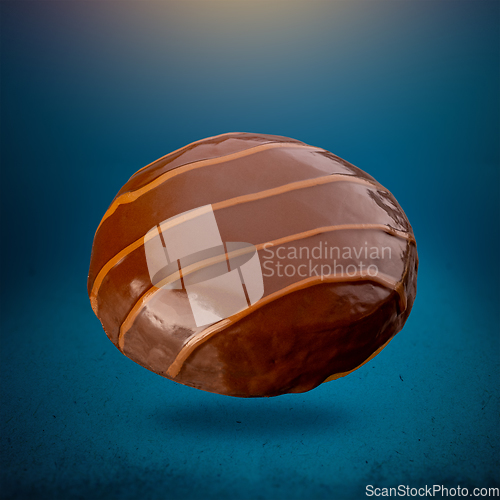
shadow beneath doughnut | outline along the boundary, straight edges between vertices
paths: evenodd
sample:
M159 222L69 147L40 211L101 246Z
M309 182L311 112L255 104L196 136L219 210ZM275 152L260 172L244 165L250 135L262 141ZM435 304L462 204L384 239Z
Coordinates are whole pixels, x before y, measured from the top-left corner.
M191 404L183 407L179 404L160 406L153 413L151 420L154 425L164 429L169 432L178 432L211 435L242 436L246 435L250 437L271 435L275 437L306 433L310 434L344 432L347 427L360 425L354 409L342 408L326 403L309 405L303 401L295 402L290 398L277 404L274 400L231 400L225 399L217 401L205 401L198 406Z

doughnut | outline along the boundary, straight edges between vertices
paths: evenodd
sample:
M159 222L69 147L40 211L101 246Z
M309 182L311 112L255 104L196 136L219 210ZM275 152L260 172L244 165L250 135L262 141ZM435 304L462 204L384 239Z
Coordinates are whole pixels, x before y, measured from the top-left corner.
M236 397L270 397L288 393L302 393L352 372L377 355L403 327L411 311L416 294L418 258L413 228L393 195L373 177L325 149L282 136L248 133L227 133L191 143L138 170L118 192L98 226L93 243L88 278L88 290L91 306L112 343L126 356L147 369L176 382L205 391Z

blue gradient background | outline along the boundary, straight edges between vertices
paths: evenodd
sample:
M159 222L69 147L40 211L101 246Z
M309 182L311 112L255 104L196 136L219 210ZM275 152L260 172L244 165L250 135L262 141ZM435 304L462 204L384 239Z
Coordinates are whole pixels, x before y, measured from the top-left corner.
M499 485L499 196L499 2L398 2L234 1L209 2L1 2L2 191L1 468L2 498L291 499L364 498L365 485L384 486L438 484L469 487ZM200 392L168 381L132 363L112 346L90 308L85 285L94 231L113 196L134 171L165 154L194 140L229 131L250 131L289 136L328 149L370 173L395 194L415 229L420 260L418 296L407 325L384 352L352 375L307 393L264 400L241 400Z

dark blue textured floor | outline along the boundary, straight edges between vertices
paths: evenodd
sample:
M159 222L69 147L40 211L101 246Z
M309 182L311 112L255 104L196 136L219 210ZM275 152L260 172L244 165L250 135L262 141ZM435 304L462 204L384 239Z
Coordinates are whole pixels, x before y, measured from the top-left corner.
M499 269L497 265L499 237L499 2L344 2L238 3L210 2L199 3L2 2L2 255L1 404L0 427L2 441L1 498L292 499L365 498L365 486L432 485L478 487L499 485L500 398ZM93 233L114 194L135 170L190 141L228 131L252 131L290 136L330 150L366 170L394 193L414 226L420 259L417 300L406 327L379 356L351 375L304 394L268 399L239 400L201 392L164 380L128 360L111 345L90 307L85 286Z

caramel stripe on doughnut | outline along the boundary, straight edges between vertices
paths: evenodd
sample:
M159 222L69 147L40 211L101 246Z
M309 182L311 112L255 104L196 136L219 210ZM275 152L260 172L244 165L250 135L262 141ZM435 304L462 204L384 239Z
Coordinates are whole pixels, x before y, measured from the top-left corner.
M138 174L164 160L166 160L170 157L178 153L182 152L182 153L194 148L194 146L212 145L214 146L222 144L211 142L215 139L225 138L232 139L230 138L241 139L243 142L243 137L238 136L249 136L253 140L263 139L262 144L275 143L277 142L282 143L308 145L301 141L295 140L281 136L266 134L258 134L243 132L228 132L195 141L184 146L161 157L136 171L130 178L129 180L133 179ZM199 161L203 159L209 159L207 158L200 158ZM341 159L337 157L341 161L346 161Z
M319 234L336 231L337 230L378 229L394 236L398 236L411 241L414 237L409 233L405 233L394 229L389 226L382 224L345 224L343 225L327 226L307 231L275 240L271 242L254 245L257 251L262 250L266 245L271 246L278 246L287 243L311 237ZM231 252L206 259L187 266L183 268L183 274L187 275L220 262L234 258L254 251L252 246L239 249ZM166 277L155 285L157 289L160 288L178 279L177 273Z
M134 201L147 192L159 186L169 179L176 176L192 170L208 166L215 165L258 153L265 150L281 148L295 148L308 149L311 151L324 152L324 149L301 144L279 143L271 143L253 147L239 152L211 159L197 161L180 166L162 174L137 190L125 193L119 196L112 203L104 215L96 231L96 234L106 219L112 215L121 204L130 203Z
M283 140L283 137L271 135L260 135L244 133L224 134L192 145L188 145L185 149L171 153L150 164L149 167L131 176L127 183L118 192L111 202L123 194L134 191L149 183L161 175L176 168L198 161L213 159L247 150L253 147L273 143L278 143L299 144L305 146L309 146L306 143L295 140ZM328 153L321 152L322 156Z
M240 196L216 203L212 204L212 210L222 209L241 204L251 202L296 190L334 182L351 182L387 191L384 187L380 185L359 177L341 174L331 174L326 176L294 182L278 187L250 194ZM90 297L93 310L97 313L97 295L102 282L109 271L127 255L142 246L145 237L141 237L129 245L112 258L101 268L94 281L91 292ZM200 212L188 213L180 217L166 223L169 227L200 215ZM152 234L146 238L151 239L154 235Z
M280 291L274 293L258 302L249 308L219 322L203 331L199 334L191 337L181 350L167 371L167 374L173 378L177 376L186 360L196 348L214 335L240 320L252 312L257 308L270 302L269 298L273 296L279 298L287 294L313 285L313 284L302 286L300 285L312 279L307 277L307 279L289 286ZM384 282L373 279L381 276L369 277L374 281L396 291L399 296L399 305L401 313L406 310L407 302L403 284L409 268L409 259L407 259L402 277L396 284L392 278L382 275ZM349 374L356 370L372 359L384 349L390 343L391 338L362 363L350 371L334 374L327 378L324 382L326 382L340 378ZM359 274L344 280L344 282L349 281L361 281L368 278ZM408 252L412 244L416 245L416 241L413 235L408 234ZM334 282L322 276L320 282ZM349 279L354 277L358 279ZM254 310L250 310L253 306Z
M139 172L143 171L153 165L177 153L196 145L200 145L213 139L216 139L224 136L228 136L239 135L244 134L241 132L228 132L230 133L225 133L209 137L199 140L193 142L186 145L163 156L136 171L131 177L131 178L138 174Z
M362 230L377 229L386 232L391 235L409 240L413 239L413 235L396 230L388 226L380 224L348 224L344 225L328 226L307 231L268 242L255 245L257 251L263 249L266 245L275 246L311 237L315 235L338 230ZM167 277L158 284L160 286L153 286L142 295L137 301L121 325L118 340L119 347L123 352L125 335L132 326L136 318L144 306L154 295L161 287L168 283L171 277ZM236 250L230 253L208 259L192 265L188 266L183 269L183 274L186 275L204 267L214 264L223 260L242 255L250 250L248 248ZM272 294L269 297L276 295Z
M223 330L252 313L259 308L290 293L323 283L339 283L363 281L371 281L398 292L401 300L403 300L401 292L396 281L388 276L381 274L374 276L358 273L352 276L343 274L310 277L284 288L262 299L246 309L209 327L188 340L166 372L171 378L175 378L180 371L184 363L195 349L219 332Z

